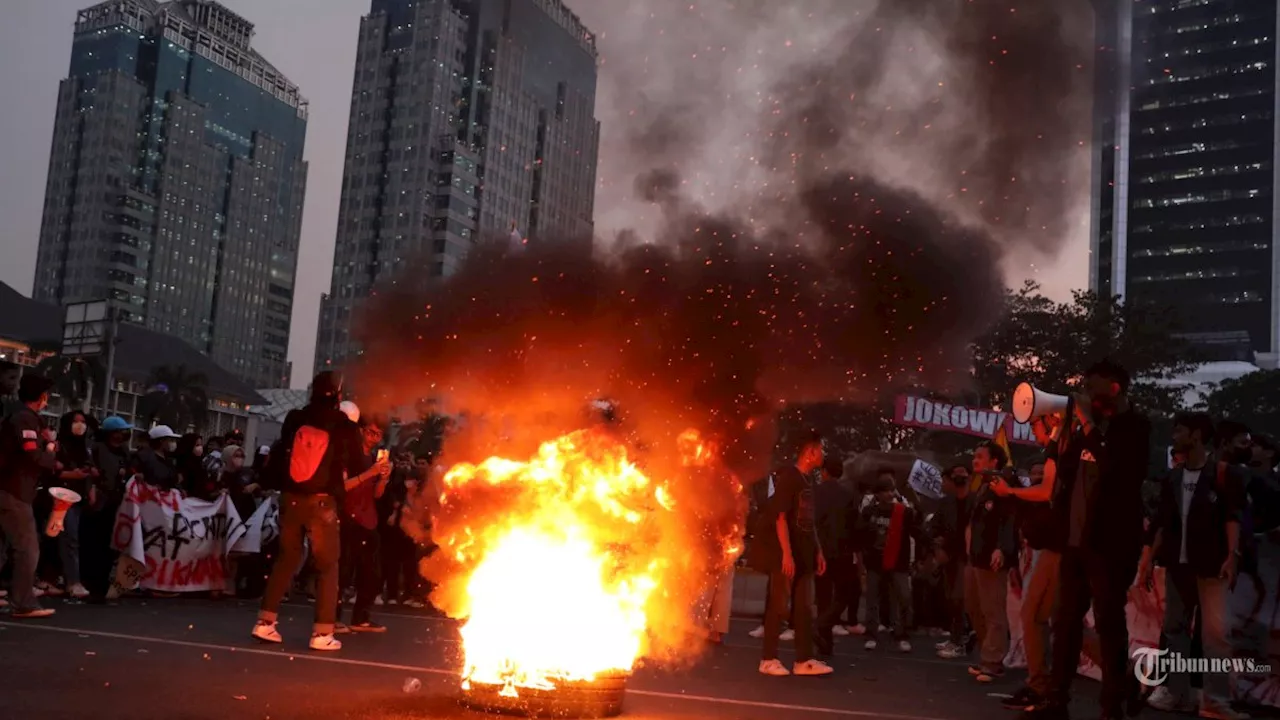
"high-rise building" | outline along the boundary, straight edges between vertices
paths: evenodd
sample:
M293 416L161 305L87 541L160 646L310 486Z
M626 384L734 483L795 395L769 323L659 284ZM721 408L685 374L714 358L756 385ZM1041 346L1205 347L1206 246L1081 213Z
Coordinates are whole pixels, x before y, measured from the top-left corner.
M308 107L295 86L250 46L254 25L217 3L204 0L109 0L78 13L69 72L59 91L34 290L36 299L58 303L112 299L126 321L182 338L255 387L275 387L289 384L288 346L307 167L303 160Z
M1158 303L1176 310L1187 334L1213 360L1240 360L1270 364L1280 351L1280 243L1275 242L1280 208L1277 204L1277 0L1095 0L1098 21L1091 287L1102 294Z
M350 337L351 322L375 287L426 258L422 278L450 275L478 237L519 235L530 240L591 238L599 130L594 114L598 58L594 36L560 0L373 0L371 12L361 21L331 290L322 302L316 358L317 370L341 366L358 351Z

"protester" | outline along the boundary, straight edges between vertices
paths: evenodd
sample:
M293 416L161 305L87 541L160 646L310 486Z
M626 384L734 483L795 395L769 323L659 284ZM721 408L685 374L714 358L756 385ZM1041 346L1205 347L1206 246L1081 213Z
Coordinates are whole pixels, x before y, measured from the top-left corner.
M770 581L762 657L759 670L762 674L776 676L795 674L804 676L825 675L833 672L831 666L812 657L811 615L812 597L812 578L826 573L825 560L816 536L814 496L810 474L822 464L824 459L821 437L815 434L802 445L795 464L778 468L773 475L775 490L760 519L761 525L755 537L760 544L753 556L757 569L769 572ZM796 661L791 672L777 659L780 627L787 613L788 601L794 608Z
M861 513L861 525L863 536L861 565L866 569L867 587L867 602L866 615L869 620L866 631L865 650L875 650L878 645L875 621L880 618L881 587L888 587L890 615L893 637L900 651L909 653L912 649L907 632L907 610L911 601L910 578L910 544L912 539L923 539L920 519L916 511L900 501L896 489L896 479L892 468L883 468L878 471L874 499Z
M847 611L851 618L856 618L861 592L856 553L858 546L855 536L859 527L856 497L839 483L844 471L842 459L833 456L827 458L822 467L822 481L815 490L818 536L824 555L828 560L827 572L815 578L815 590L818 600L818 619L816 624L815 643L821 654L830 654L833 650L834 636L849 634L839 623L841 616Z
M17 399L16 394L18 390L22 373L21 367L12 362L0 360L0 421L2 421L21 408L22 404Z
M113 587L111 573L117 554L112 545L117 512L125 496L126 487L133 471L128 439L133 428L121 418L113 416L107 418L101 425L101 439L95 446L93 456L98 472L91 480L90 492L81 525L82 553L82 577L92 603L102 603L115 599L119 594Z
M380 588L380 551L376 502L386 491L391 471L390 463L385 459L375 457L383 438L383 429L367 416L358 423L362 439L362 452L372 465L364 474L347 479L342 518L340 524L341 544L339 589L355 585L356 593L349 629L356 632L385 632L385 626L372 621L371 610ZM341 630L342 603L339 595L337 617Z
M1198 629L1206 658L1231 658L1229 597L1239 571L1241 518L1246 500L1246 473L1241 465L1214 456L1207 445L1215 436L1213 422L1206 413L1189 413L1174 418L1173 443L1187 455L1186 467L1176 468L1162 488L1160 509L1153 525L1153 541L1144 551L1138 574L1140 587L1151 583L1153 564L1165 567L1165 612L1163 629L1169 650L1184 657L1191 656L1193 618L1199 617ZM1174 672L1146 700L1151 707L1170 712L1197 712L1197 706L1192 697L1189 674ZM1207 673L1198 706L1199 716L1226 720L1242 717L1230 708L1229 676L1223 673ZM1243 459L1244 453L1239 451L1231 460Z
M334 637L337 607L340 536L338 515L346 477L358 476L369 468L361 449L361 439L357 427L338 409L342 392L342 378L333 372L321 372L313 381L309 405L288 413L282 427L282 452L288 456L278 465L288 473L281 483L287 485L281 497L281 553L270 575L257 622L252 631L253 637L266 642L279 643L283 641L277 627L278 610L302 558L304 536L309 539L311 556L319 579L316 594L316 614L309 645L313 650L332 651L340 649L342 644Z
M178 436L169 426L159 425L148 431L148 444L138 450L137 457L138 469L145 483L161 490L167 491L177 489L180 484L180 476L174 458L178 448Z
M0 571L7 561L7 544L13 547L14 562L12 582L12 617L16 619L44 618L55 614L53 609L41 607L36 597L34 584L40 553L40 532L37 528L33 506L42 475L53 472L56 466L56 434L43 426L40 414L48 404L48 393L53 384L46 378L36 374L24 374L18 386L18 400L22 405L0 423Z
M1129 402L1130 377L1124 368L1105 360L1084 371L1084 393L1072 398L1070 424L1058 454L1058 466L1053 501L1055 532L1063 543L1060 578L1061 601L1053 619L1053 658L1048 699L1023 713L1026 718L1067 718L1070 692L1082 646L1084 616L1092 607L1101 645L1102 694L1100 698L1103 718L1117 718L1140 705L1140 687L1129 667L1129 639L1125 606L1143 547L1144 515L1142 494L1150 453L1150 421Z
M943 587L946 592L949 622L949 639L936 646L938 656L949 660L968 655L969 645L965 616L964 575L967 547L965 538L969 508L969 491L971 480L969 469L966 465L954 465L943 474L947 481L943 484L944 497L935 515L931 533L935 557L940 567Z
M71 490L81 496L82 500L67 510L63 523L63 530L53 539L61 565L64 591L76 600L86 599L90 593L81 582L81 524L82 510L90 499L92 483L96 478L98 470L92 456L87 416L84 412L74 411L61 416L59 424L57 461L58 467L56 484Z
M1012 502L998 496L991 485L1008 466L1009 459L1004 449L993 442L987 441L976 447L973 457L973 470L980 483L970 502L966 537L967 563L965 567L964 594L967 612L976 634L979 651L979 662L969 667L969 672L979 683L990 683L1004 675L1003 661L1009 646L1009 625L1007 607L1010 568L1017 564L1015 509Z

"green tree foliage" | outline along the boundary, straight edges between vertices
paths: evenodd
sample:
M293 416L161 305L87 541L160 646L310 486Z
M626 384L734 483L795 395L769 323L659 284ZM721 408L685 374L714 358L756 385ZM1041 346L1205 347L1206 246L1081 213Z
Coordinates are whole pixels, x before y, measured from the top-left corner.
M208 380L203 374L190 371L184 364L175 367L163 366L152 369L148 383L150 389L139 401L138 413L146 422L166 425L179 433L204 427L208 409Z
M1263 370L1253 372L1236 379L1227 380L1214 386L1197 407L1213 415L1215 419L1229 419L1245 424L1255 433L1265 433L1275 437L1280 435L1280 370Z
M1088 366L1105 357L1123 365L1135 380L1131 393L1137 404L1152 416L1167 416L1181 409L1184 387L1161 384L1194 369L1198 358L1190 345L1176 337L1178 325L1176 316L1166 308L1137 303L1126 303L1118 298L1103 298L1091 292L1075 291L1071 302L1056 302L1042 295L1038 285L1030 281L1021 288L1007 293L1005 314L974 345L975 384L981 404L1007 408L1012 390L1023 380L1050 392L1063 393L1073 386Z

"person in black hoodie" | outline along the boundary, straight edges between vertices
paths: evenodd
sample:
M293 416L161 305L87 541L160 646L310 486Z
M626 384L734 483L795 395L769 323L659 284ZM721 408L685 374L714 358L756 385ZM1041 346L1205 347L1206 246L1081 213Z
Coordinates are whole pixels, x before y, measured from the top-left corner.
M1003 661L1009 647L1009 625L1007 611L1008 581L1009 570L1017 561L1016 518L1014 501L997 496L990 484L1009 466L1005 449L987 440L976 447L973 458L973 470L983 481L972 497L966 534L967 544L964 593L967 610L977 636L979 651L979 662L968 669L978 682L989 683L1002 676L1004 671Z
M969 511L969 490L971 478L968 465L956 464L944 473L948 483L943 487L946 494L935 514L930 532L934 555L941 569L942 582L947 598L949 625L949 638L936 646L938 656L947 659L963 657L969 652L964 599L964 570L966 559L966 547L965 536Z
M122 417L107 417L102 424L99 441L94 445L93 456L97 472L93 477L81 522L82 556L82 575L91 603L101 604L118 597L118 591L113 591L111 572L117 554L111 544L118 508L124 498L126 486L133 472L133 464L127 440L133 429Z
M815 634L815 645L820 653L828 656L833 651L835 627L846 609L855 619L861 594L860 580L856 560L855 534L858 528L857 500L854 494L843 487L839 481L843 474L843 461L838 457L827 457L822 469L823 481L814 489L819 542L828 561L827 572L815 578L815 591L818 597L818 617Z
M893 636L901 652L910 652L912 648L907 634L907 614L912 595L910 590L911 540L923 546L924 537L917 512L908 506L897 496L895 474L889 467L878 470L874 500L861 512L862 564L866 568L867 586L867 616L865 649L874 650L877 646L880 588L886 584L889 589L889 599Z
M1176 448L1186 453L1186 465L1174 469L1162 490L1158 513L1152 526L1153 540L1144 550L1138 573L1140 587L1151 584L1153 564L1165 567L1166 604L1163 630L1169 650L1176 655L1191 656L1191 628L1198 608L1204 652L1211 658L1231 657L1229 597L1237 577L1240 548L1241 517L1246 500L1246 474L1242 466L1214 456L1205 443L1214 436L1214 424L1206 413L1184 413L1174 419L1173 440ZM1156 689L1147 701L1152 707L1171 712L1197 712L1191 696L1190 676L1186 673L1169 673L1167 682ZM1241 717L1230 709L1229 675L1218 673L1206 673L1198 710L1202 717L1227 718Z
M363 454L360 430L339 408L342 397L342 380L335 372L321 372L313 381L309 405L288 413L282 427L280 449L282 457L272 464L285 478L275 481L282 487L280 531L281 551L270 576L252 636L263 642L279 643L283 640L277 628L278 610L302 558L304 536L310 540L311 558L318 577L316 592L316 616L309 645L313 650L332 651L340 649L342 644L334 637L337 609L340 542L339 513L345 491L346 479L359 477L370 468L369 459Z

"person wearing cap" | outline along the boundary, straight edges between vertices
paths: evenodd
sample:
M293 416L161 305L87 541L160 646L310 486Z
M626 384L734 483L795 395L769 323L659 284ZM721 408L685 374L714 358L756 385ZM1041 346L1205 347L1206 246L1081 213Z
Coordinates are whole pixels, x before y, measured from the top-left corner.
M0 424L0 570L3 570L7 555L6 540L14 548L14 564L12 582L12 617L16 619L41 618L55 614L52 609L41 607L34 593L34 581L39 559L40 543L33 507L41 477L54 471L56 466L56 435L45 427L39 415L47 406L51 381L41 375L27 374L21 378L17 397L22 405Z
M334 372L321 372L313 381L310 400L307 406L289 412L283 423L279 450L282 454L273 471L281 476L268 478L268 482L282 488L280 530L281 553L272 570L252 636L262 642L279 643L284 641L276 626L279 608L302 558L304 538L309 538L312 562L318 577L316 592L316 613L309 645L315 651L336 651L342 645L334 636L337 614L340 542L339 516L347 479L362 476L370 469L369 459L363 452L360 429L339 409L342 398L342 379Z
M158 425L148 432L149 444L138 451L138 469L145 483L162 490L173 490L179 485L179 473L173 458L176 452L179 436L167 425Z
M129 439L134 427L116 415L103 420L97 442L92 453L98 472L92 480L81 523L82 557L81 579L89 594L89 603L101 604L113 598L116 593L112 591L112 571L117 554L112 545L116 516L133 470Z

